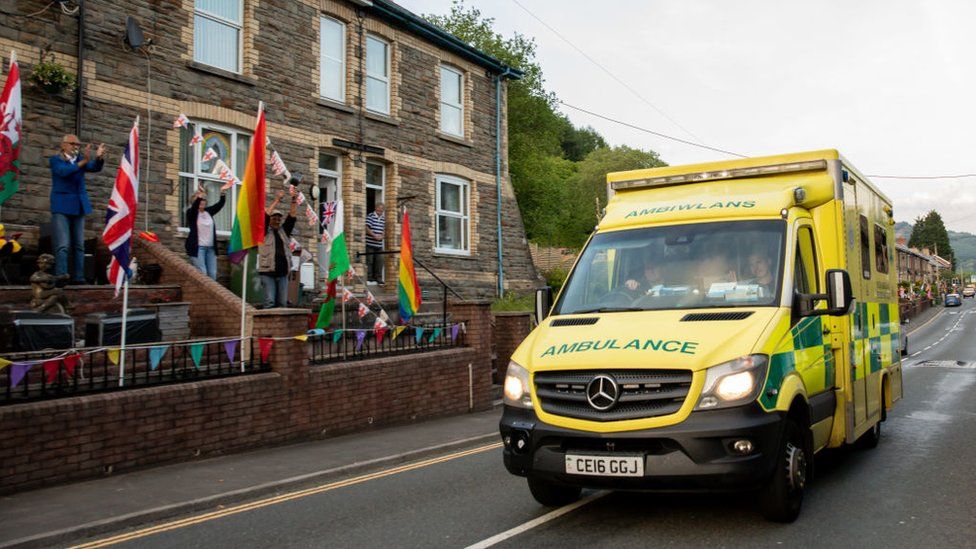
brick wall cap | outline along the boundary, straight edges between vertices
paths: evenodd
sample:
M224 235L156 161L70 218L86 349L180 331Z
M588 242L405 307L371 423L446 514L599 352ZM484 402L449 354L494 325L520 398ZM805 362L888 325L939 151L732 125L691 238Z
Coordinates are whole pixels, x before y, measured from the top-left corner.
M309 309L293 308L273 308L275 309L259 310L255 310L252 314L252 318L256 319L268 317L274 317L305 316L309 315Z
M498 317L527 317L531 318L534 313L527 311L503 311L499 312L492 312L493 316Z

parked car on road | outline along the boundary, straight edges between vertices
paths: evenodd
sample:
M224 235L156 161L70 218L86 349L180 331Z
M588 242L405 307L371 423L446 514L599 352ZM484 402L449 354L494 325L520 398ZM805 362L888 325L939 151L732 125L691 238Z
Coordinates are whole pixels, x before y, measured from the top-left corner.
M976 296L976 287L970 286L968 286L963 289L962 295L964 298Z
M956 306L962 306L962 300L959 295L960 294L951 293L946 295L945 300L945 307Z

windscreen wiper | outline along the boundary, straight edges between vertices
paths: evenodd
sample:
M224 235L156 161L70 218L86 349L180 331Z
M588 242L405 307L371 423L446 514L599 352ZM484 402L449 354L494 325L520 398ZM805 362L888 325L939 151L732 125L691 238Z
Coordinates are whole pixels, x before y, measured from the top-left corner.
M581 314L594 313L617 312L642 311L646 309L640 307L599 307L597 308L585 309L573 311L565 314Z

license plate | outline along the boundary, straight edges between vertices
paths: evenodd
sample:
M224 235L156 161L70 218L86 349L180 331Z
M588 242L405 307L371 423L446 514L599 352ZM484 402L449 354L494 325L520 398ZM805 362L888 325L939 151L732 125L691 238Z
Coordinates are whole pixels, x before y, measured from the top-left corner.
M567 454L565 458L567 474L620 477L642 477L644 473L644 459L642 455L620 456L577 455Z

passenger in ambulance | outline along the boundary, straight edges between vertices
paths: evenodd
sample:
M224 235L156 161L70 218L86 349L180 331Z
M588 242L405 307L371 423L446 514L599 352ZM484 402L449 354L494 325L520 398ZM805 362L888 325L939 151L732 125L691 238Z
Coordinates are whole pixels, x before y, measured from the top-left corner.
M748 265L753 278L745 282L757 285L761 288L763 297L770 296L774 289L775 283L771 269L769 257L765 254L759 251L753 251L748 258Z

